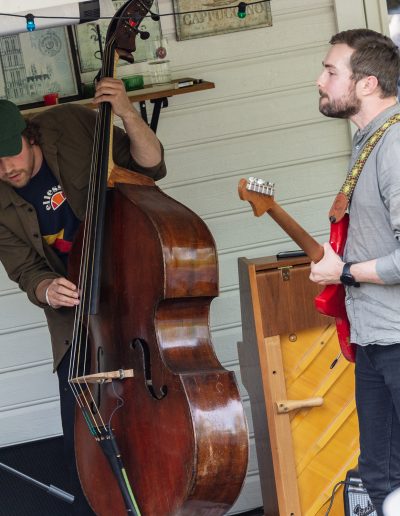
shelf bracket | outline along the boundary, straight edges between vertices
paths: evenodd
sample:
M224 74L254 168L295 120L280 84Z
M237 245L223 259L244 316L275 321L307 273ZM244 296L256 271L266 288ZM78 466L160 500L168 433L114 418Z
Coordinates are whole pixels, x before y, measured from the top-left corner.
M151 121L149 124L148 120L146 103L145 99L139 102L141 116L145 123L150 126L154 133L156 133L158 125L161 109L168 107L168 97L161 97L156 99L151 99L150 102L154 104Z

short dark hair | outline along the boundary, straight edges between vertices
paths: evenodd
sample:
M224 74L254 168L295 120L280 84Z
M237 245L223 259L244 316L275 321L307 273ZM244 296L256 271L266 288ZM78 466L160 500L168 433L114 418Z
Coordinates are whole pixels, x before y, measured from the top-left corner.
M27 119L26 120L26 128L21 132L22 136L26 137L29 142L36 145L40 145L42 143L41 138L41 134L39 125L35 122L31 120Z
M341 44L345 44L355 50L350 59L350 64L352 72L352 77L356 82L363 78L371 75L376 77L382 93L381 97L397 96L397 84L400 73L400 62L399 49L390 38L370 29L354 29L340 32L332 37L330 41L330 45Z

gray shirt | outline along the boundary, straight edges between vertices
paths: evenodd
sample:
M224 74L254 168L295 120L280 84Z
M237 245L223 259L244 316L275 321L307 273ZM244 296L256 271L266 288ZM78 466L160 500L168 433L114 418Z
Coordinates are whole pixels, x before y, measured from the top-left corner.
M360 345L377 344L385 345L400 342L400 123L396 123L389 128L375 147L365 164L354 191L350 207L350 220L349 231L344 254L344 261L361 262L377 258L377 274L384 281L385 285L362 283L360 288L350 287L346 289L346 307L351 326L351 341ZM357 131L354 137L350 165L351 169L369 137L389 118L400 111L400 106L397 104L380 114L361 130Z

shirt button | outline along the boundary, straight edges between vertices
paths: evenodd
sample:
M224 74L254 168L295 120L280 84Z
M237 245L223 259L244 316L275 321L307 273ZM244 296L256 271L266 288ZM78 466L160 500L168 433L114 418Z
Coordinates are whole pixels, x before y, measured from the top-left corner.
M351 304L351 300L346 300L346 304L349 305Z
M354 147L358 150L360 147L360 145L357 145Z

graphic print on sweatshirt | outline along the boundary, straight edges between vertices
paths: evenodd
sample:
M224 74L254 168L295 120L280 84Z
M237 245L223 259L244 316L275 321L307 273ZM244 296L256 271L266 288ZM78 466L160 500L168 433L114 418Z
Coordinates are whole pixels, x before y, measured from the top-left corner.
M69 252L80 222L74 214L71 209L60 184L58 182L45 161L36 175L32 177L28 184L24 188L15 189L17 193L33 206L36 212L42 237L55 251L60 257L66 266Z

